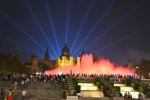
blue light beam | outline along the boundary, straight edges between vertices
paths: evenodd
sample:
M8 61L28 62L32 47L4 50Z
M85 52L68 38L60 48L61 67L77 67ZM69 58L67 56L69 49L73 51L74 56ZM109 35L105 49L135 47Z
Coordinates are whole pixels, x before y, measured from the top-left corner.
M95 0L91 2L93 3L90 4L90 6L87 11L84 18L83 17L83 21L82 21L76 36L71 48L71 54L74 47L74 45L75 45L78 38L80 34L85 23L87 19L92 8L95 2Z
M11 42L12 43L21 47L29 51L30 52L38 54L40 56L44 56L38 52L37 51L27 47L25 45L21 44L20 43L15 41L16 40L11 39L7 36L5 36L5 38L6 40ZM3 36L4 36L4 35L3 34Z
M57 58L55 57L51 54L50 53L50 58L53 59Z
M59 55L60 53L61 55L60 50L57 38L54 25L53 22L52 16L50 12L47 0L45 0L45 4L48 15L50 24L52 28L52 31L54 32L52 32L54 36L56 43L59 53Z
M35 50L32 49L25 46L26 45L21 44L18 42L12 39L11 39L7 36L5 36L5 38L6 40L11 42L12 43L21 47L29 51L29 52L36 53L38 56L43 57L43 54L40 53ZM52 55L51 53L51 58L56 58ZM3 36L4 36L4 35L3 34Z
M30 39L38 46L43 50L45 50L43 46L42 48L42 44L41 46L40 43L36 40L27 32L21 27L13 20L0 9L0 12L13 24L25 35Z
M107 45L102 48L99 48L94 51L94 53L95 53L100 50L104 50L109 48L115 45L116 45L122 41L123 41L136 35L140 34L145 31L150 29L150 26L147 26L141 29L136 31L137 32L131 33L127 35L122 38L117 39L117 41L115 41Z
M108 30L106 30L102 33L93 41L84 49L86 50L93 45L94 45L95 41L96 42L105 35L108 34L108 33L112 28L118 24L124 20L122 19L124 19L128 16L135 10L137 10L135 9L141 5L143 3L139 2L133 7L132 7L130 11L126 13L119 19L115 22L108 28L106 29Z
M96 21L96 24L92 27L83 40L79 45L77 49L74 51L73 55L73 57L76 53L80 48L80 46L81 48L84 43L89 37L96 28L98 25L106 15L112 7L113 6L115 2L113 0L108 6L101 17L100 15L100 19L99 17L98 21ZM115 0L115 1L116 1L117 0Z
M58 53L57 55L56 51L49 40L51 39L48 39L48 37L45 32L37 18L31 7L30 7L26 1L27 0L24 0L25 5L27 8L29 12L36 24L36 26L37 24L40 30L44 36L44 37L51 48L54 52L56 56L57 57L58 57Z

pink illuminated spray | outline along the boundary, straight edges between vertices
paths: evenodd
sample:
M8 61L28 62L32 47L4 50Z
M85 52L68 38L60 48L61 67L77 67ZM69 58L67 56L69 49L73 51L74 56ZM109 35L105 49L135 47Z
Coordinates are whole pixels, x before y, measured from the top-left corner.
M81 64L80 66L74 65L76 66L67 66L62 69L63 68L56 68L52 70L44 72L46 73L44 74L51 75L62 73L65 74L70 74L70 71L75 74L81 73L82 74L113 74L128 75L134 75L134 72L130 69L126 67L122 66L117 66L112 63L107 59L101 59L97 61L93 62L93 59L92 54L88 54L90 55L83 55L81 60Z

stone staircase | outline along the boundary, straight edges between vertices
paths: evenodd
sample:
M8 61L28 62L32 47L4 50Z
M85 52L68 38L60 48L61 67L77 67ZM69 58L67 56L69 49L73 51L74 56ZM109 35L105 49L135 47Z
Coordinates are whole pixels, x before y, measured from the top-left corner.
M76 90L74 88L73 81L72 83L72 78L70 76L68 79L67 77L66 88L67 86L66 93L66 100L78 100L78 96L76 94Z
M94 82L94 78L85 78L81 77L83 78L78 78L78 82L81 83L90 83Z
M88 97L80 97L79 100L124 100L124 98L122 97L115 97L111 98L107 97L96 98Z
M106 81L104 81L105 86L110 88L109 89L107 92L111 97L115 97L118 92L118 89L113 86L113 85Z
M25 100L61 100L61 94L60 87L55 87L51 84L50 83L46 83L40 82L42 83L37 84L33 82L29 84L28 87L25 88L26 92L27 91L26 95ZM21 94L22 90L20 88L16 90L15 90L13 94L13 100L21 100Z

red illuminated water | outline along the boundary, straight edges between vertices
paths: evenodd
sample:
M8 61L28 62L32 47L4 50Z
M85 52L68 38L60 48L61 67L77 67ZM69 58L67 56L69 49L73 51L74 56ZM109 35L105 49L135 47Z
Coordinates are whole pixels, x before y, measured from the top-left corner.
M90 55L83 55L81 61L81 65L79 66L67 66L62 69L63 68L56 68L52 70L44 72L48 75L52 74L50 75L52 75L60 73L66 74L70 74L70 72L74 73L75 74L81 73L86 74L113 74L128 75L132 75L134 74L132 70L126 67L122 66L117 66L112 63L107 59L101 59L97 61L93 62L93 58L91 53Z

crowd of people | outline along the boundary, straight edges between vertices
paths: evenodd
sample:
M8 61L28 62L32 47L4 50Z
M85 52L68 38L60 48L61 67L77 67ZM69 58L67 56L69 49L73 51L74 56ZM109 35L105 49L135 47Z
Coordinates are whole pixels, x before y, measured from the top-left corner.
M126 76L118 75L114 75L110 74L112 75L99 74L101 75L97 74L93 74L89 75L85 74L78 74L76 75L71 73L66 75L60 74L62 75L57 74L59 75L52 75L40 74L42 73L38 74L29 74L31 75L27 74L6 74L0 73L0 80L1 82L6 81L10 83L11 88L9 90L2 87L0 87L1 88L0 93L1 93L0 98L0 100L12 100L12 95L15 90L18 89L22 90L22 100L24 100L26 93L25 88L29 86L28 85L32 82L34 82L38 84L38 83L43 82L48 82L54 86L59 86L59 85L65 78L69 76L73 77L84 78L97 78L95 77L102 78L142 78L138 76L133 75L135 76L129 76L131 75ZM128 96L129 98L129 95Z
M127 76L116 74L109 74L111 75L105 74L89 74L91 75L85 74L79 74L81 73L74 75L76 74L70 74L62 75L64 74L58 75L60 74L55 75L51 75L41 74L42 73L38 74L29 74L31 75L27 74L4 74L0 73L0 81L8 81L12 83L13 83L17 81L19 83L25 82L23 83L30 82L52 82L57 81L58 83L61 82L62 79L66 79L64 78L69 76L83 78L81 77L86 78L97 78L95 77L102 78L131 78L135 79L137 78L141 79L139 78L143 78L145 77L134 75L125 75Z
M10 86L5 88L4 87L0 87L1 88L0 92L1 96L0 94L0 100L12 100L12 95L14 91L18 89L21 90L22 90L22 100L24 100L26 94L26 90L25 90L31 82L34 82L38 84L38 83L43 82L47 82L54 86L59 86L60 82L66 77L63 75L48 75L50 76L43 74L29 74L31 75L27 74L6 74L0 73L0 82L6 82L10 83Z

